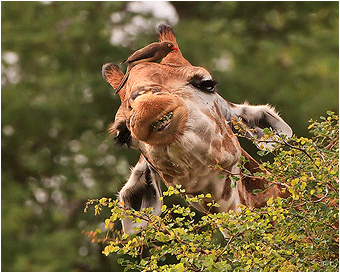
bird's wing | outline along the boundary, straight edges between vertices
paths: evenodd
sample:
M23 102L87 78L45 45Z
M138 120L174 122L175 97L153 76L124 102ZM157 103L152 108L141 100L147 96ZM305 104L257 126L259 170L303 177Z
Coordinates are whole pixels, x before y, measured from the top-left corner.
M127 59L127 63L128 61L129 63L141 60L146 59L152 58L155 54L157 52L153 51L140 51L139 53L139 50L137 51L131 56Z
M155 46L154 44L150 44L150 45L138 50L128 57L124 62L125 63L130 63L141 60L146 59L152 58L155 54L158 51L153 48Z

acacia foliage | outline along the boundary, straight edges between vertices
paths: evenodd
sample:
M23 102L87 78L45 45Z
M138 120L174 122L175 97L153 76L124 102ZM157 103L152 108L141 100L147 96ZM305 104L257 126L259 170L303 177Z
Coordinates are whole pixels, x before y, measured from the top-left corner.
M338 163L339 145L339 127L338 116L329 110L326 117L321 117L321 121L310 120L309 130L313 134L312 138L294 136L288 141L280 138L281 144L274 152L274 161L261 164L261 168L267 170L267 174L259 173L254 175L263 176L274 183L278 183L292 194L288 199L279 198L275 200L268 198L266 207L257 209L241 206L241 212L217 213L209 213L197 220L194 216L197 212L189 206L174 204L170 207L163 205L161 217L152 214L152 209L137 211L127 208L116 200L105 198L87 201L85 212L89 205L94 205L95 214L100 214L104 208L111 210L111 216L105 220L106 233L99 230L86 232L93 242L101 242L105 245L103 256L115 252L122 257L117 260L128 270L153 271L338 271L339 265L338 255L339 243L338 229L339 167ZM147 226L137 234L127 235L116 229L114 222L127 218L140 223L146 220ZM184 196L185 191L179 187L169 187L163 194L164 198L176 194ZM185 199L188 202L201 202L202 198L211 198L210 194ZM226 239L221 241L216 240L220 231L226 233ZM240 164L244 175L251 175L244 167ZM212 200L209 206L219 206Z

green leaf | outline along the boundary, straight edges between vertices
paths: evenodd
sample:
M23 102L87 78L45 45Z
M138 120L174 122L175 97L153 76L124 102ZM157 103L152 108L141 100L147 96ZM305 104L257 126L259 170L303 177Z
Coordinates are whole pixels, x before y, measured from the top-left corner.
M268 135L272 132L271 131L269 128L264 128L263 130L263 134Z
M273 202L273 197L270 197L267 201L267 205L269 206L273 205L274 201Z

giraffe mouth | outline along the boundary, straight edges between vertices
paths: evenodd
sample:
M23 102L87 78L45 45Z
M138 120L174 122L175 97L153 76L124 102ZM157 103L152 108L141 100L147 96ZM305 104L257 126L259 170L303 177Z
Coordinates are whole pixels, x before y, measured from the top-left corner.
M170 111L160 119L157 121L153 123L152 123L150 127L152 131L157 132L161 131L167 127L170 124L173 117L173 111Z
M185 107L182 99L177 97L166 94L159 94L155 95L152 93L148 93L137 97L134 101L133 110L128 117L129 121L128 122L131 133L132 136L138 140L146 143L150 145L158 146L169 145L178 140L185 131L188 113L187 108Z

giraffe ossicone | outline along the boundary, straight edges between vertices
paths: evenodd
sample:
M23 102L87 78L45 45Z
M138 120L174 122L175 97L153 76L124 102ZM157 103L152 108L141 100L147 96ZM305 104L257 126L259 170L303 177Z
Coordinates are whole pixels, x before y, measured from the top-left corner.
M237 138L233 132L233 119L241 122L251 136L261 137L265 128L270 128L279 134L292 137L292 130L273 108L267 105L234 104L223 99L215 90L216 82L207 70L201 67L193 66L183 57L180 50L169 53L160 63L150 62L141 62L130 69L128 79L120 92L121 105L116 113L115 120L110 129L111 133L117 134L116 141L141 151L141 155L128 180L119 193L119 197L125 205L136 210L153 206L153 213L160 215L162 206L160 184L162 180L167 186L181 185L188 196L211 193L211 198L191 205L203 212L208 212L207 204L214 200L221 206L209 212L225 212L238 209L238 205L260 207L266 205L266 197L288 197L277 184L268 188L269 181L262 178L251 179L241 175L238 165L242 155L248 160L244 166L253 173L261 171L257 162L241 147ZM116 90L125 74L115 64L105 64L102 69L104 79ZM169 41L179 49L172 27L161 25L157 31L159 42ZM146 223L137 223L125 218L123 228L126 233L136 232L133 227L143 227ZM257 143L260 148L272 148L276 140L275 138ZM229 173L239 177L235 187L231 187L232 183ZM254 194L253 189L267 189L263 192ZM222 168L211 168L217 164Z

